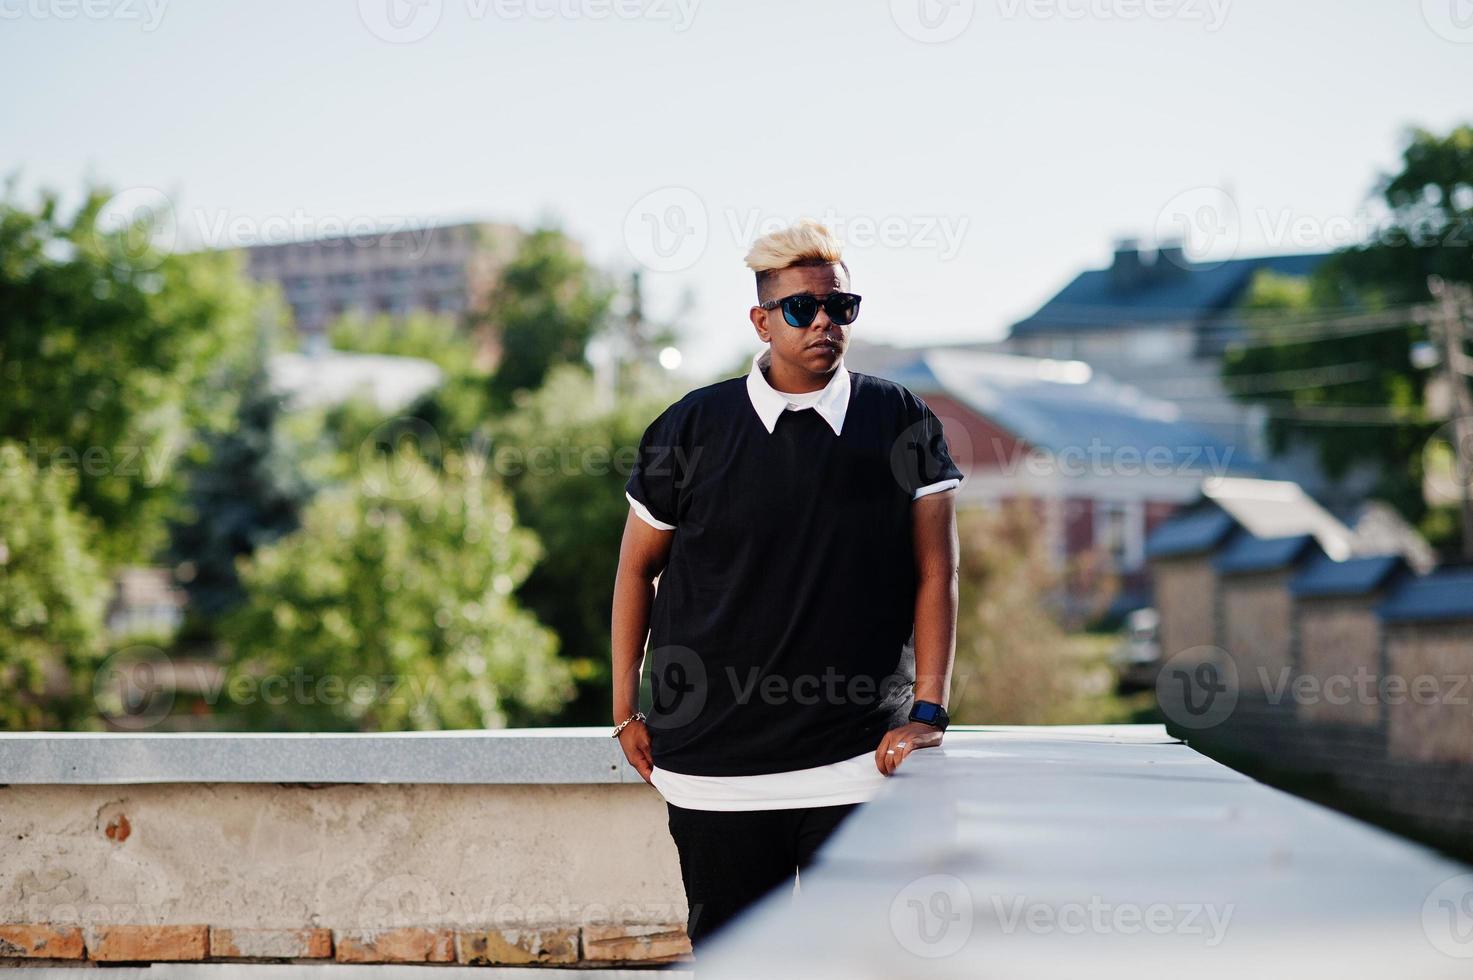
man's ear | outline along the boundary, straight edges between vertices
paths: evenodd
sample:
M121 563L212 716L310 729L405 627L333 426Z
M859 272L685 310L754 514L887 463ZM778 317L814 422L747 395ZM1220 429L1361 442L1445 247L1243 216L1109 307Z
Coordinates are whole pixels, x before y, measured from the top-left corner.
M767 316L770 311L754 305L749 312L749 317L760 340L764 343L771 343L771 337L767 325Z

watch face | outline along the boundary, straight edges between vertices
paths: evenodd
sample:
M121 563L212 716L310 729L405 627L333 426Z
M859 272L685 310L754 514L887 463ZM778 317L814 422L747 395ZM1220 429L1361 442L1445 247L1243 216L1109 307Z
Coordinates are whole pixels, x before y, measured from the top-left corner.
M930 703L922 703L916 705L913 711L913 718L924 723L929 723L935 720L937 716L937 706Z

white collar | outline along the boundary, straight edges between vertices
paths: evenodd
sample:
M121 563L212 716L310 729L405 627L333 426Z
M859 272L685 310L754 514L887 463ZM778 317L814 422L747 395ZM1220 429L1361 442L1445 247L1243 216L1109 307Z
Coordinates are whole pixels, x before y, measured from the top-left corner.
M774 431L778 419L787 408L788 402L784 395L771 386L761 370L770 364L770 348L764 348L753 356L751 369L747 377L747 389L752 405L769 434ZM849 401L851 385L849 373L841 358L839 364L813 407L838 436L841 432Z

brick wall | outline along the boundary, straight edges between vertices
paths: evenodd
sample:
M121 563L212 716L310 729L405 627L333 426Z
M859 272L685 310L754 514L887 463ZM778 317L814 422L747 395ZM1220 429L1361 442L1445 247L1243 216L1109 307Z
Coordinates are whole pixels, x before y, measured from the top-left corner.
M131 785L0 785L0 965L238 961L324 963L650 965L689 959L685 900L660 796L646 785L475 785L178 783Z
M1161 618L1161 640L1171 682L1158 685L1159 704L1170 732L1207 754L1258 777L1473 860L1473 617L1428 616L1426 620L1386 621L1377 609L1405 583L1393 580L1385 590L1352 595L1299 597L1290 589L1293 571L1214 576L1208 556L1153 560L1154 593ZM1214 651L1190 659L1235 667L1211 675L1220 690L1214 714L1188 713L1176 683L1191 684L1197 675L1169 658L1193 647Z
M1386 630L1386 657L1388 674L1401 680L1398 691L1387 690L1384 696L1386 703L1388 753L1395 759L1432 763L1451 763L1473 766L1473 693L1468 677L1473 670L1473 623L1393 625Z
M1292 638L1293 633L1292 602L1287 587L1290 570L1220 577L1218 584L1217 645L1229 652L1235 661L1240 694L1276 692L1293 665Z
M1375 597L1334 598L1301 599L1297 604L1298 673L1313 680L1328 695L1295 703L1297 716L1301 722L1375 729L1382 723L1379 699L1362 697L1364 683L1379 684L1382 634L1379 620L1374 613Z
M1195 647L1215 645L1217 641L1215 619L1216 574L1211 566L1209 556L1192 556L1184 558L1158 559L1152 561L1153 587L1160 618L1159 637L1164 656L1169 658Z

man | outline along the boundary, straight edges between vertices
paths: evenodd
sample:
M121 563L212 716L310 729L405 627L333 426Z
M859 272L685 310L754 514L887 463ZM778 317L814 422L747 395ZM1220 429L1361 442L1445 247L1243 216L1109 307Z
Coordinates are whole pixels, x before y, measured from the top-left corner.
M758 240L747 257L759 294L749 317L763 345L748 374L691 391L649 424L625 490L630 503L616 577L612 622L614 731L630 764L664 796L689 906L688 932L696 947L746 906L795 875L856 805L870 799L913 750L941 744L954 649L958 555L953 498L963 475L950 458L938 419L919 397L893 382L846 369L842 361L860 305L838 243L822 224L804 221ZM638 712L639 678L648 632L652 649L650 715Z

